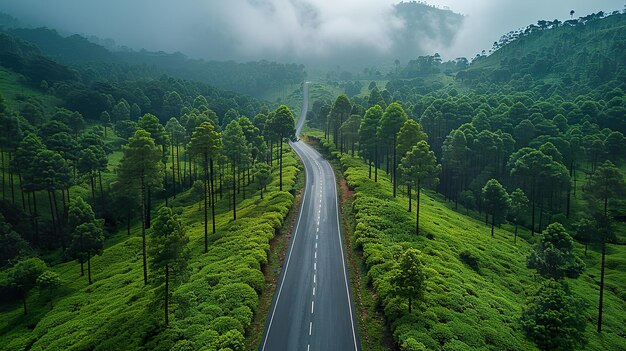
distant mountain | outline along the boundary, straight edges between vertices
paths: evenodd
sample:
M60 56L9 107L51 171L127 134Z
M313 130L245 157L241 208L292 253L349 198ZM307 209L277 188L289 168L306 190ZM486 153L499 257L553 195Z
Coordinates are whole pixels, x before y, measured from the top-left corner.
M464 21L465 17L448 9L442 9L429 5L424 2L410 1L412 2L401 2L394 6L394 13L404 24L403 28L397 31L394 36L394 47L393 51L397 58L403 60L414 59L421 55L428 54L432 54L433 47L429 46L433 43L440 47L448 47L452 44L455 37Z
M221 89L234 91L258 97L270 90L280 89L288 85L302 82L306 76L304 66L295 64L286 64L264 61L259 61L243 63L199 60L191 59L179 52L173 53L125 50L121 51L111 51L78 34L64 37L55 30L46 28L13 28L4 31L11 36L19 38L36 46L33 50L38 50L57 61L67 65L91 69L96 71L107 70L109 65L138 66L146 66L145 72L153 78L158 78L162 73L180 78L199 81L209 84Z

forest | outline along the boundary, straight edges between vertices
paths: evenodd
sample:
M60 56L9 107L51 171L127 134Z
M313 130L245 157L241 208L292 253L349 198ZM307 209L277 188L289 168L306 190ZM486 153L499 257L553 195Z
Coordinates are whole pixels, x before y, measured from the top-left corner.
M292 253L314 175L305 171L306 159L291 146L302 142L316 148L315 166L328 159L336 176L337 220L348 300L357 330L354 341L361 350L626 350L626 137L626 11L598 12L576 18L573 9L566 21L544 19L507 33L475 57L450 59L443 54L400 51L386 63L349 67L343 64L321 69L281 60L223 61L121 46L99 37L25 24L0 11L0 350L264 350L265 331L274 316L289 260L304 259ZM415 45L425 35L451 46L466 17L422 2L400 2L389 10L407 27L395 27L391 47ZM302 99L310 97L301 135L295 135ZM323 264L316 240L313 271ZM324 293L314 274L312 295ZM314 304L301 308L313 315Z
M366 291L376 295L372 313L380 308L395 343L403 350L530 349L533 342L541 350L567 350L576 349L615 350L623 348L623 269L626 226L624 222L626 187L624 176L625 143L623 122L626 115L623 42L626 14L595 14L563 24L535 25L501 44L496 51L453 70L436 55L417 59L391 72L385 86L373 80L367 87L367 93L354 96L340 95L333 99L328 87L318 83L312 109L308 112L309 138L336 162L354 196L348 206L354 249L360 252ZM577 38L564 49L564 38ZM563 54L553 63L555 51Z

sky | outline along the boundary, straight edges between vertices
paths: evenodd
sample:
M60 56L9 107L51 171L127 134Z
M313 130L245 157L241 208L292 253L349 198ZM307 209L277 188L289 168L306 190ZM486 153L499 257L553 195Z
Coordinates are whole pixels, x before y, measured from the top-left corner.
M393 58L393 47L390 42L393 32L404 25L393 15L392 6L397 0L107 0L1 0L0 11L8 13L28 23L55 28L65 34L77 33L113 39L117 44L136 49L144 48L151 51L182 52L191 57L214 59L298 61L320 59L330 59L350 50L359 50L364 55ZM569 19L570 10L575 10L577 16L599 11L623 9L625 0L428 0L430 4L448 8L467 16L452 45L447 47L425 37L425 50L441 53L445 60L461 56L472 57L483 49L488 49L501 35L542 19Z

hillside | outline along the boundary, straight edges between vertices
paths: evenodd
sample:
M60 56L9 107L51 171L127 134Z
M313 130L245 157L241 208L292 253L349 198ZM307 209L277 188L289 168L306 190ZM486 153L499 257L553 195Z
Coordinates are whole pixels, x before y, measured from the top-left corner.
M277 153L280 143L265 127L278 112L294 125L292 112L284 106L274 112L266 103L236 93L223 91L201 83L162 76L157 81L124 73L120 67L94 75L86 70L74 70L49 58L33 44L6 34L0 34L0 125L0 173L2 180L0 207L0 350L139 349L169 350L176 348L241 349L259 307L259 298L266 287L264 275L272 238L279 234L293 202L299 164L293 152ZM165 208L172 208L170 220L181 224L181 272L165 283L155 258L159 255L157 243ZM207 130L227 146L213 150L211 168L212 182L205 173L197 139ZM147 189L138 186L138 166L149 185ZM163 321L163 306L169 306L169 320ZM64 76L50 76L56 72L70 72Z
M353 196L347 206L351 206L354 219L352 242L355 250L361 254L367 279L376 292L377 300L388 321L395 340L402 350L419 350L418 344L429 350L534 350L533 344L526 339L519 325L519 314L530 292L528 287L537 285L540 278L526 267L526 258L531 250L534 239L527 230L520 231L517 243L513 243L513 226L506 225L496 230L495 237L489 237L490 227L479 219L454 210L454 206L437 193L422 194L420 216L421 234L415 236L415 210L407 212L408 199L405 191L394 198L390 178L380 169L378 183L369 177L367 165L361 158L339 153L331 142L322 139L320 145L328 154L337 158ZM620 289L626 282L622 268L626 254L625 246L613 246L607 258L607 267L616 270L607 281L605 330L601 337L591 328L587 328L585 350L620 350L626 346L623 336L626 319L620 311L626 300ZM426 300L417 313L409 314L406 310L406 303L394 296L390 280L394 272L396 259L406 248L416 248L422 252L427 278ZM599 272L599 253L593 250L585 258L587 270L585 275L569 282L574 292L585 299L588 306L597 305L597 288ZM596 310L588 308L585 314L586 321L592 324L595 319ZM583 256L584 246L576 245L576 254ZM317 140L320 134L313 132L311 141Z
M13 28L3 30L8 34L33 44L44 54L60 62L74 67L87 73L97 72L107 78L112 66L117 70L126 70L133 69L140 78L157 79L163 74L178 78L199 81L224 90L231 90L239 93L260 97L270 91L280 91L290 85L301 83L306 76L304 66L295 64L283 64L274 62L262 61L239 63L232 61L210 61L189 58L181 53L150 52L145 50L135 51L128 49L112 51L77 34L65 37L53 29L43 28Z

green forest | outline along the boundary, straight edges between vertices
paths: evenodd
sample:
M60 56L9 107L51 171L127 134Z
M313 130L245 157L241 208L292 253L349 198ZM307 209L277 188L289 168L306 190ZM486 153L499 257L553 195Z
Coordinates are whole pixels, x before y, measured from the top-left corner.
M317 84L308 118L310 128L305 134L335 161L353 194L346 207L353 249L359 253L362 279L366 280L364 292L375 296L371 312L381 311L395 343L402 350L514 350L538 348L544 350L618 350L624 348L624 272L626 233L624 218L626 204L624 119L626 115L624 92L626 15L617 12L610 15L596 14L563 23L540 22L513 36L509 33L491 55L479 55L469 66L466 61L442 62L438 55L421 57L391 72L387 82L371 81L365 93L333 97L337 84ZM376 338L377 333L361 325L361 333Z
M275 59L221 61L153 50L117 46L105 40L50 27L24 25L12 15L0 13L0 350L265 350L264 330L273 318L285 273L284 261L291 256L309 185L304 158L291 147L306 142L330 162L337 178L337 217L348 278L346 283L361 350L626 350L626 69L626 11L598 12L576 18L572 9L567 20L542 20L506 34L473 58L444 59L439 53L417 55L404 51L385 63L348 67L344 63L310 72L307 65ZM389 11L409 25L392 46L408 46L425 31L451 45L465 17L421 2L402 2ZM295 131L306 95L309 101L301 136ZM417 25L429 18L437 18L427 30Z

